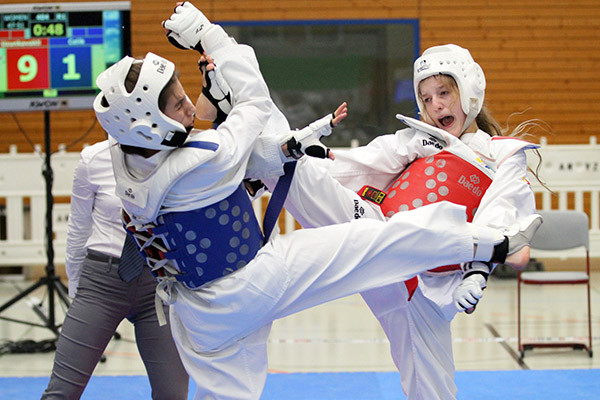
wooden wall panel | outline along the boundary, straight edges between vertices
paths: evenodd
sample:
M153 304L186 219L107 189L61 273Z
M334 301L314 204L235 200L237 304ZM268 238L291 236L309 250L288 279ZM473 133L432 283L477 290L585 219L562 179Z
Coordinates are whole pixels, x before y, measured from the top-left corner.
M482 0L328 0L206 0L201 2L208 17L214 21L305 19L357 19L414 18L420 20L421 50L436 44L453 43L469 48L486 73L488 82L486 100L497 119L503 124L512 113L526 111L510 120L516 123L531 118L539 118L550 126L554 134L548 138L550 143L588 143L590 135L596 135L600 124L600 85L596 77L600 66L600 3L596 0L530 0L526 2ZM196 53L177 50L165 41L160 22L171 14L175 3L163 0L132 0L132 48L134 56L142 56L151 50L175 62L182 75L182 81L192 99L199 94L200 79L195 65ZM34 143L43 144L43 114L39 112L0 115L0 152L7 152L9 144L17 144L19 151L31 151L31 146L19 131L15 117ZM80 137L93 124L94 115L92 111L51 112L52 141L54 149L60 143L69 144ZM94 143L105 136L97 123L83 142ZM81 149L82 141L72 145L68 150L75 151ZM0 0L1 4L15 1ZM41 2L29 0L19 2Z
M600 86L594 76L600 64L600 54L597 49L600 38L600 3L590 0L561 1L557 0L529 0L520 4L512 1L500 2L457 0L449 7L441 7L441 1L423 1L420 8L421 42L422 50L434 44L453 42L468 48L485 71L487 79L486 101L498 120L503 124L512 113L527 111L510 121L517 123L529 118L538 118L546 122L552 130L552 135L548 137L549 143L588 143L590 135L597 135L600 107L594 99L600 99Z

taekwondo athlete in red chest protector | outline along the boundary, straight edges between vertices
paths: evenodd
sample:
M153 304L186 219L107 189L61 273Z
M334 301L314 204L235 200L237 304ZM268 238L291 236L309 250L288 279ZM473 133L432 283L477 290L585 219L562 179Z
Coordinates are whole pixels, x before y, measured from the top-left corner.
M423 121L397 115L409 128L378 137L366 146L346 151L337 150L335 161L301 160L308 168L316 168L312 176L326 176L319 168L325 169L343 186L356 192L359 196L349 197L338 185L330 184L330 208L321 197L292 196L286 205L288 211L300 215L299 221L305 227L319 226L326 223L338 223L346 219L364 217L365 210L379 209L381 218L389 218L399 213L426 205L448 201L462 206L469 221L501 229L522 229L541 217L535 214L535 198L526 178L527 164L525 150L538 147L530 143L501 135L502 131L483 105L486 81L483 71L466 49L451 44L429 48L414 62L414 88ZM488 277L496 264L474 262L446 265L431 264L431 269L410 280L361 293L380 322L390 340L392 357L400 372L403 389L409 399L453 399L457 394L450 324L457 311L472 312L483 293ZM437 243L431 240L431 252L435 254ZM303 185L299 184L290 190L302 190ZM518 268L525 266L512 264Z

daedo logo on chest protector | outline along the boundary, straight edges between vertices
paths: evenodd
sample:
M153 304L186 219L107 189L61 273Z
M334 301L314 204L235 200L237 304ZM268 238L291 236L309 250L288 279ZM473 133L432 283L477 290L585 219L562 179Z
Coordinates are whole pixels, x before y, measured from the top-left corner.
M480 183L480 179L477 175L473 174L468 179L463 175L459 178L458 183L462 185L468 190L472 191L475 196L480 197L483 195L483 192L479 186L476 186Z

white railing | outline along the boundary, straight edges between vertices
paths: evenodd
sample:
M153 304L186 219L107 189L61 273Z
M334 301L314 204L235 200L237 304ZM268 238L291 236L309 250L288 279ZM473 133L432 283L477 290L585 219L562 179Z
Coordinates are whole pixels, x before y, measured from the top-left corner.
M45 162L43 153L38 149L38 153L18 153L16 147L12 146L10 152L0 155L0 266L43 265L47 262L45 239L46 203L45 182L41 171ZM538 206L543 209L564 209L571 208L588 212L591 223L590 229L591 255L600 258L600 147L593 136L588 145L547 145L543 139L541 152L543 160L540 176L549 188L556 193L557 198L534 179L530 179L533 188L540 200ZM74 169L79 159L79 153L72 153L61 150L50 157L54 176L53 185L53 196L58 199L70 197ZM53 208L53 218L55 265L64 264L66 237L66 227L70 204L56 201ZM295 229L295 220L285 211L282 232L288 232ZM261 216L266 203L262 201L255 201L255 211ZM531 166L535 167L537 162L536 157L529 157Z
M538 199L538 208L545 210L556 209L562 210L571 209L587 212L590 219L590 252L592 257L600 257L600 147L597 143L595 136L591 136L589 144L575 145L547 145L545 138L542 138L540 151L542 158L542 162L539 174L542 180L553 193L542 186L535 178L531 177L530 181ZM530 167L535 169L538 159L530 154L528 158ZM534 252L534 256L542 257L550 254L542 252ZM575 256L581 252L565 252L564 256Z
M3 220L0 226L0 266L41 265L47 264L46 229L46 215L47 205L45 180L42 173L46 158L38 147L36 153L18 153L15 146L11 146L9 153L0 154L0 202L3 202L2 213ZM62 150L51 156L53 175L53 188L52 192L55 197L69 197L71 192L73 172L79 158L79 153L68 153ZM55 203L53 209L53 220L55 263L64 265L66 238L66 226L69 209L69 203Z

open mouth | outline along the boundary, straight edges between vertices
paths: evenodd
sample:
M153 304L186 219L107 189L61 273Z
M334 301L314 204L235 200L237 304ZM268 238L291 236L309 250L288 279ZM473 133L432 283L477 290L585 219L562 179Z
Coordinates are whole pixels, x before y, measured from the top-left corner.
M438 120L441 125L441 126L446 127L450 126L454 121L454 117L452 116L446 116L442 118L441 118Z

